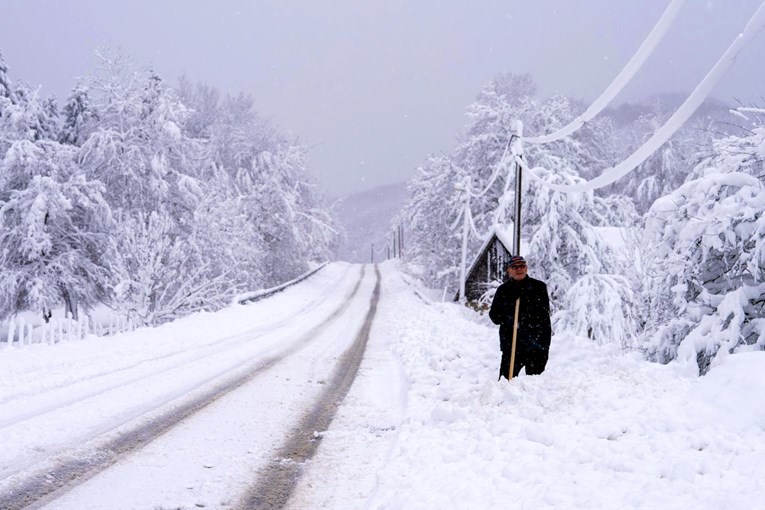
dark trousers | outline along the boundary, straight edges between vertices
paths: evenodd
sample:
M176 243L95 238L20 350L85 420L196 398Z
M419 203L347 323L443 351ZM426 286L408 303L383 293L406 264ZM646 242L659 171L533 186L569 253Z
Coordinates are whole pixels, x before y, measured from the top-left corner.
M545 349L525 350L517 349L514 362L513 378L517 376L522 368L525 367L527 375L537 375L543 372L547 363L549 354L549 350ZM510 363L511 353L509 349L505 351L502 351L502 355L499 372L499 380L503 377L507 378L508 370Z

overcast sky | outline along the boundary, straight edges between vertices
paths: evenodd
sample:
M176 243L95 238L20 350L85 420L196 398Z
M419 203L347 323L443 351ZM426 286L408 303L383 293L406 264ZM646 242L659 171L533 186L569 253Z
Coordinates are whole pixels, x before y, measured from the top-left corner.
M500 71L531 72L543 97L558 93L594 100L634 53L669 4L669 0L441 0L267 0L128 0L0 0L0 46L13 80L42 86L42 94L56 93L62 103L77 78L94 71L93 50L105 46L120 48L139 64L149 65L174 86L181 73L230 93L251 93L258 111L297 136L310 147L309 162L313 174L332 196L408 179L427 154L451 150L465 123L464 110L484 85ZM760 0L688 0L667 38L617 103L654 93L690 91L707 72L760 4ZM765 34L761 34L743 54L714 95L723 100L765 103Z

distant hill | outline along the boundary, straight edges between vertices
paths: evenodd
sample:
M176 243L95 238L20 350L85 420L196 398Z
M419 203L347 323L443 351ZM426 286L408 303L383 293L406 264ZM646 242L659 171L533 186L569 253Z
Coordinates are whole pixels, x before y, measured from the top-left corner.
M407 198L407 192L406 183L399 183L375 188L347 196L339 200L337 207L339 221L347 233L346 243L339 249L338 256L340 260L357 263L370 263L372 243L375 247L375 262L385 260L388 246L392 239L391 221L402 210ZM406 244L406 231L403 239Z
M688 94L674 93L666 93L649 96L637 102L624 103L618 106L607 108L603 111L603 115L611 118L617 127L628 128L638 120L642 115L654 113L658 109L664 112L667 117L676 111L686 98ZM690 118L697 120L703 120L707 123L714 125L714 130L721 134L735 134L739 135L742 133L741 120L729 111L736 107L714 98L707 98Z

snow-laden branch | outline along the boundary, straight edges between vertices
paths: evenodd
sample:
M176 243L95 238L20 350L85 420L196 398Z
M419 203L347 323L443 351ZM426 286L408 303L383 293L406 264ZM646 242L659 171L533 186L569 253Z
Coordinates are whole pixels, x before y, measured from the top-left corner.
M729 110L730 113L738 117L747 121L752 120L744 113L752 113L756 115L756 116L765 115L765 109L761 108L747 107L739 107L741 108L736 108Z
M605 171L599 176L589 181L572 185L559 185L547 182L530 171L522 158L516 157L515 160L527 171L527 175L554 190L562 192L583 192L603 187L614 182L633 170L641 164L673 136L676 131L684 124L709 95L716 85L736 60L739 53L765 26L765 2L763 2L748 22L743 32L737 35L733 42L691 94L666 123L657 130L652 137L648 140L631 155L619 164Z
M308 210L312 214L308 214L300 211L296 211L295 216L303 217L316 226L322 229L330 232L334 234L338 234L338 231L327 221L323 221L319 219L320 215L326 216L321 210L313 208L315 209Z
M587 122L591 120L596 116L615 98L634 76L653 52L674 21L678 12L686 0L673 0L667 8L660 19L638 50L613 81L585 112L565 126L552 133L535 137L526 138L525 141L538 144L547 143L562 139L578 130Z
M765 108L745 107L739 107L741 108L736 108L735 111L742 112L761 114L765 114Z

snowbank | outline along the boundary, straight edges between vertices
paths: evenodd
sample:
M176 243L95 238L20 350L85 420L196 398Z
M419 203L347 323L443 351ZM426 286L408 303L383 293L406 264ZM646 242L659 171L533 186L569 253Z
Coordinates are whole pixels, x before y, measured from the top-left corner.
M765 468L765 408L761 396L765 387L765 352L731 356L704 378L697 378L681 364L661 365L645 362L640 356L559 332L554 336L548 370L540 376L522 376L510 382L497 382L498 344L496 329L457 305L433 303L426 307L401 281L391 277L386 293L398 306L385 320L395 322L398 332L391 347L402 360L409 388L408 407L390 463L379 476L380 483L368 506L375 509L591 508L752 508L760 505L764 487L760 474Z

